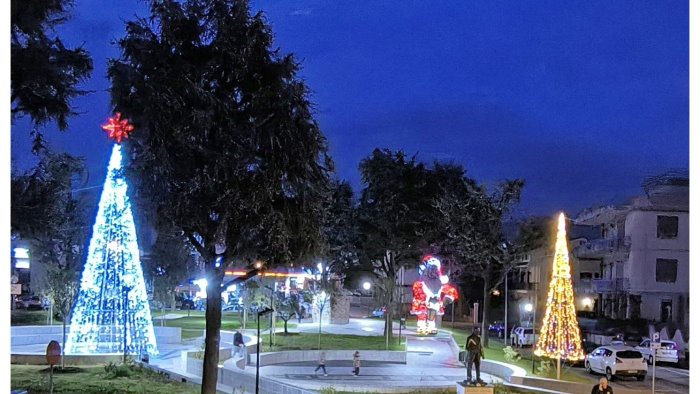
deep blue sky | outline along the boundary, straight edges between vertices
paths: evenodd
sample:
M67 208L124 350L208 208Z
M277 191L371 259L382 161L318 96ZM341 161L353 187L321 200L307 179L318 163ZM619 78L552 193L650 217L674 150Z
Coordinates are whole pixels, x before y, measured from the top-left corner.
M267 0L252 3L266 13L282 52L294 52L302 62L301 75L311 87L319 121L327 136L340 178L350 180L356 190L360 187L358 163L376 147L400 148L425 160L452 160L464 164L469 175L490 186L506 178L523 177L527 183L518 214L550 214L563 209L572 215L586 207L620 201L641 192L640 184L644 177L671 168L688 168L688 3L684 1L598 1L576 2L548 1L341 1L313 0L291 1ZM83 42L94 58L95 72L85 87L96 92L73 103L83 114L70 120L70 130L62 136L50 129L46 132L54 148L85 156L90 170L90 184L102 183L111 145L99 127L110 114L105 61L119 53L111 41L124 35L123 21L147 14L145 3L134 0L117 2L77 0L72 19L58 31L71 46ZM19 120L12 127L12 153L21 167L29 163L28 122Z

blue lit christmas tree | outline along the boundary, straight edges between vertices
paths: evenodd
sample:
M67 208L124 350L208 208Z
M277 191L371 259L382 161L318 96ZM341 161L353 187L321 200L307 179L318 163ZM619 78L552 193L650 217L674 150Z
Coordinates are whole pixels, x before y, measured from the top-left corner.
M138 354L146 352L154 357L158 353L139 254L139 250L131 207L127 194L127 185L122 166L121 140L134 128L118 114L102 127L117 141L112 150L107 176L101 196L90 242L87 259L82 275L78 297L71 318L70 331L66 345L66 354L119 353Z

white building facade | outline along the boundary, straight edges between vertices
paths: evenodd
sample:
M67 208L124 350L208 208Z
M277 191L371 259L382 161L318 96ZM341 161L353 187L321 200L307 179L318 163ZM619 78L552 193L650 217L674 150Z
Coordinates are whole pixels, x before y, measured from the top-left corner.
M576 260L592 267L599 265L599 278L591 277L593 291L597 296L596 311L599 315L615 319L645 319L657 322L671 322L688 325L689 277L689 210L687 185L652 185L647 187L647 195L635 199L628 205L621 207L607 207L587 210L575 219L576 223L600 227L601 237L583 243L572 249Z

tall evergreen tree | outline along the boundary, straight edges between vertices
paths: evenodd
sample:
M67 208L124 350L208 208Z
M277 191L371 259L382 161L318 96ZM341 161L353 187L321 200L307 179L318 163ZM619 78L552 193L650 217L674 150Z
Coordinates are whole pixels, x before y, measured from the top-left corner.
M35 1L11 0L11 86L12 116L27 115L31 118L35 126L36 139L42 138L37 127L51 120L55 121L60 129L64 130L68 127L67 118L75 113L70 104L71 99L89 92L76 88L79 83L88 79L93 69L92 60L87 52L81 47L73 49L67 48L59 37L51 36L47 33L68 19L68 11L72 5L72 0L55 0Z
M156 203L158 215L169 219L182 230L204 261L207 275L206 334L202 393L215 393L221 320L221 300L220 287L226 267L233 261L264 259L269 267L290 262L318 254L322 240L323 205L328 197L331 166L325 139L312 115L307 86L297 77L299 65L292 55L283 55L271 48L273 37L262 13L251 14L247 0L182 1L151 1L149 18L127 22L127 36L119 41L122 57L110 62L109 70L114 106L131 119L139 131L127 140L136 190Z
M11 230L13 235L30 241L35 258L44 266L46 273L44 283L32 283L32 289L35 293L42 292L50 298L54 308L60 315L63 325L62 350L65 350L66 324L69 318L77 292L78 283L77 272L80 268L86 231L85 223L83 219L84 213L78 201L73 197L72 188L74 178L80 176L84 170L83 160L64 153L54 153L43 146L37 153L40 161L35 168L23 174L12 173L11 184Z

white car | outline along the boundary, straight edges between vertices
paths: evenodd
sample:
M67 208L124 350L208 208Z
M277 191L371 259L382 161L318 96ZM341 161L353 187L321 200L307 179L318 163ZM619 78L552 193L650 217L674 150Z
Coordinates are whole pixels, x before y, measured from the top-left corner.
M629 346L617 346L602 346L597 348L585 357L584 366L589 373L604 373L609 381L618 376L635 376L638 381L644 381L648 368L644 358L639 351Z
M679 361L679 353L678 348L675 342L668 340L661 340L660 348L656 352L656 362L665 362L677 364ZM654 360L653 351L651 348L651 339L645 338L635 349L639 351L650 366Z
M533 328L517 327L513 330L513 334L511 336L511 340L512 344L521 347L528 345L534 345L536 339Z

